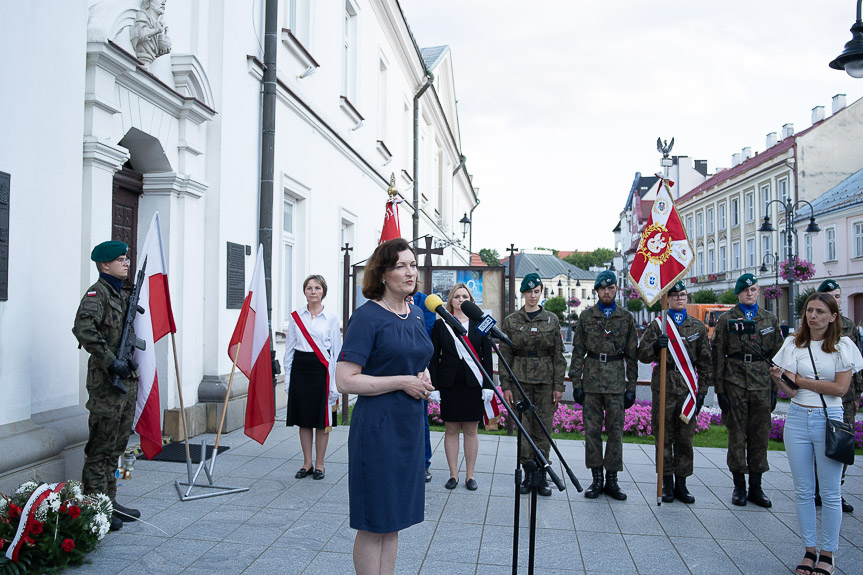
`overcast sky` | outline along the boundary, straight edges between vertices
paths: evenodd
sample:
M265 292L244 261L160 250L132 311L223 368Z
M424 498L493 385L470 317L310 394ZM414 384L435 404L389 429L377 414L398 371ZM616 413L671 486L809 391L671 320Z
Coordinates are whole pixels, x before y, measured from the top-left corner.
M620 0L593 2L567 0L399 0L420 47L448 44L452 51L462 144L482 202L474 213L473 250L496 248L502 255L511 242L520 248L547 247L584 250L613 246L613 232L636 171L646 175L660 170L656 138L675 139L673 154L708 160L709 171L730 166L732 154L747 146L758 152L765 150L765 136L791 121L798 132L811 125L811 108L822 104L830 115L832 95L845 92L849 104L863 96L863 81L827 67L850 39L856 4L855 0L724 0L720 3L685 0Z

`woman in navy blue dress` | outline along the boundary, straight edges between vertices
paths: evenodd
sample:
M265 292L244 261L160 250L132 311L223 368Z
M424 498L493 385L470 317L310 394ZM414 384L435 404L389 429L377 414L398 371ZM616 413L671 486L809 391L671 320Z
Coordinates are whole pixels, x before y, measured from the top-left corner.
M358 530L353 551L354 566L358 575L394 573L398 542L398 531L423 521L425 484L424 459L424 401L433 389L427 369L433 348L425 328L422 310L405 301L417 290L418 271L415 256L404 239L386 241L378 246L366 265L362 291L368 301L354 312L348 325L336 370L336 379L339 392L359 395L353 410L349 434L349 480L350 526Z

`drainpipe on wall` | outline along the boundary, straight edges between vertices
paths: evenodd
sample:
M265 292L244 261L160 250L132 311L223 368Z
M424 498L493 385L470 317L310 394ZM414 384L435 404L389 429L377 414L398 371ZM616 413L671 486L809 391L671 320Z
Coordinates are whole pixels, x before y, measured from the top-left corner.
M268 322L268 331L270 338L270 352L273 369L273 384L275 389L276 377L280 370L276 360L272 334L272 267L274 199L274 154L276 103L276 67L278 23L278 0L266 0L265 9L264 65L263 78L261 152L261 164L259 202L259 221L258 240L263 246L263 255L266 291Z
M460 155L460 162L453 171L453 178L457 174L459 170L463 169L469 186L475 201L474 205L471 209L468 217L471 221L470 227L469 254L472 254L472 246L473 214L474 211L478 206L480 202L475 189L473 187L472 180L466 168L466 156L463 154Z
M419 172L419 100L428 88L432 86L434 78L430 71L426 71L425 82L418 90L413 99L413 196L413 238L419 237ZM414 247L418 247L418 240L414 240Z

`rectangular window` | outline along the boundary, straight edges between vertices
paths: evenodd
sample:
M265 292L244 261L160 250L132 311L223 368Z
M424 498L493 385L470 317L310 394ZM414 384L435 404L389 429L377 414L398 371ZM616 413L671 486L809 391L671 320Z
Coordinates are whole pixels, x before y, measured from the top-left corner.
M378 140L386 142L388 138L388 111L387 107L388 101L388 86L387 67L382 58L379 62L378 87L378 120L377 124L378 132Z
M712 274L716 273L715 266L715 252L714 248L710 247L707 252L708 268L708 274Z
M854 244L855 246L854 257L863 257L863 222L859 222L854 224Z
M826 257L826 261L833 261L837 260L836 253L835 228L828 228L825 233L825 245L826 251L825 255Z
M778 190L778 197L784 204L788 196L788 179L784 179L777 182Z
M732 262L733 268L731 269L737 270L741 269L741 265L740 242L733 242L732 247Z
M437 181L438 209L439 216L442 220L446 217L445 210L445 187L444 166L444 157L442 147L438 144L436 160L437 166Z
M704 231L703 222L703 213L699 211L696 215L696 237L699 238L703 236L703 229Z
M745 211L746 215L745 220L747 223L755 221L755 205L754 192L750 192L745 195Z
M771 191L769 183L766 185L762 186L760 191L761 197L761 202L762 208L761 215L762 217L770 213Z
M311 33L311 5L310 0L288 0L287 21L287 26L293 34L307 50L311 50Z
M746 249L747 267L754 267L756 264L756 247L754 238L746 239Z
M342 94L355 105L357 104L356 91L357 47L357 11L349 0L345 2L343 40L343 55Z
M293 302L294 290L294 256L293 252L296 241L295 229L296 205L295 200L284 196L283 203L283 218L282 241L283 252L282 271L283 299L282 304L282 319L284 323L289 323L290 315L294 308Z
M719 272L723 274L726 270L727 263L726 258L726 246L719 246Z
M773 253L772 244L772 234L763 234L762 237L762 259L767 255Z
M731 201L730 207L731 225L733 227L739 226L739 198L734 197Z
M813 237L809 234L804 234L804 250L805 256L804 256L807 261L812 262L813 260Z
M718 229L721 233L721 231L725 231L727 226L726 215L726 203L722 203L718 205Z
M693 227L693 218L691 215L687 215L689 216L686 216L686 232L688 236L688 237L692 237L692 234L694 230Z
M697 260L698 274L699 276L704 275L704 256L703 252L699 251L697 255Z
M709 207L706 212L707 233L710 235L714 234L714 207Z

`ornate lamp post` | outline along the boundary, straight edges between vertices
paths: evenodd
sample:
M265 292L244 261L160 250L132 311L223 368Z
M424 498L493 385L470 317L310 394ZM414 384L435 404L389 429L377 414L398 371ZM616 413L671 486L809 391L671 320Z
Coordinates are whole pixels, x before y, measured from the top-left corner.
M762 260L762 264L759 269L759 273L765 274L769 272L768 265L772 260L773 270L775 274L775 278L774 287L778 286L779 262L778 257L778 253L769 253L765 254ZM777 302L777 307L776 311L778 317L778 299Z
M844 70L851 76L855 78L863 78L863 18L861 18L861 5L863 5L863 0L857 0L856 21L851 27L852 39L846 43L843 52L828 64L833 69Z
M784 208L785 212L786 259L790 268L797 257L794 248L794 240L797 233L793 225L796 210L804 203L810 208L810 220L804 232L816 234L821 230L816 222L812 205L807 200L800 200L793 202L788 197L784 202L778 199L771 200L767 206L775 202ZM793 273L790 273L788 278L789 290L789 326L795 326L794 280ZM763 217L763 222L758 231L764 233L774 232L769 213Z
M463 241L466 237L468 230L472 223L471 219L470 219L465 211L463 218L458 222L462 225Z

